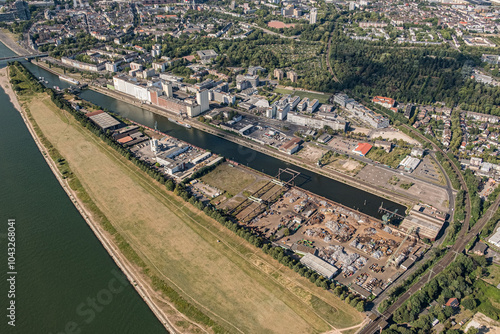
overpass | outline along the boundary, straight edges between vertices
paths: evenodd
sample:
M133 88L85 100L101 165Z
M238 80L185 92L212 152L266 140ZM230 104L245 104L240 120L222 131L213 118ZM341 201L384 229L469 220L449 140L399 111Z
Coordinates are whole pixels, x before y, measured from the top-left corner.
M6 57L2 57L0 58L0 62L10 61L14 61L18 60L27 59L40 58L49 56L48 55L48 53L42 53L40 54L19 55Z

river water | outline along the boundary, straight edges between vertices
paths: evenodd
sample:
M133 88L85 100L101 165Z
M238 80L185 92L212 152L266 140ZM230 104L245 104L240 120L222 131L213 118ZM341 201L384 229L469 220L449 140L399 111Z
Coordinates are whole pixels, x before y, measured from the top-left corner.
M296 183L300 187L370 215L380 217L378 209L382 202L385 208L392 210L398 209L400 213L406 211L406 207L380 197L307 170L298 166L283 161L194 128L189 129L171 122L166 118L139 107L91 90L86 90L79 94L81 98L107 109L117 114L153 128L157 124L158 130L197 146L208 150L272 176L276 175L280 168L290 168L301 173ZM61 80L55 75L31 63L25 64L36 77L43 77L47 80L50 87L57 86L61 88L68 88L70 84Z
M38 334L43 333L78 333L77 328L82 333L167 333L164 328L130 284L119 280L123 275L73 205L47 165L33 140L17 110L13 107L4 91L0 89L0 116L2 127L0 134L0 333ZM7 295L11 285L6 281L9 276L6 236L8 219L15 219L16 235L15 269L16 274L15 295L16 316L15 327L8 325L7 310L11 299ZM0 58L14 54L0 43Z
M42 157L18 113L10 103L5 93L0 89L0 116L3 126L0 132L0 265L0 304L4 314L0 314L0 333L71 333L75 325L84 333L165 333L164 329L130 284L121 285L117 278L121 272L69 200ZM273 176L277 173L279 168L291 168L302 173L297 185L328 198L371 215L379 216L377 210L382 201L387 208L403 211L404 207L376 196L279 160L196 129L187 129L151 112L93 91L87 90L80 97L152 128L157 123L158 129L173 136ZM6 242L7 222L11 218L16 219L16 327L7 325L8 289L7 247ZM69 87L69 83L59 80L58 76L31 64L26 64L36 77L44 76L50 86ZM0 57L14 54L0 43Z

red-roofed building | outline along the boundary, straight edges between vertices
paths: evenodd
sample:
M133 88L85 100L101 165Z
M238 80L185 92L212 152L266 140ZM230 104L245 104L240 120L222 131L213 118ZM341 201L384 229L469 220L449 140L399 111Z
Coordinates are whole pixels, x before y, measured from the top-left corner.
M103 111L101 110L93 112L90 113L87 113L86 116L90 118L90 117L103 113Z
M130 136L126 136L126 137L121 138L117 140L119 143L124 144L133 140L134 139Z
M373 146L368 143L358 143L357 147L353 150L353 152L358 154L362 156L365 156L371 149L372 147Z
M375 96L372 100L372 102L376 103L383 106L384 107L389 109L390 108L394 107L396 102L394 99L386 97L379 96Z
M185 56L181 58L188 60L186 61L193 62L195 60L195 56L191 55L187 56Z
M457 298L451 298L446 302L445 306L450 306L455 308L459 306L459 302Z

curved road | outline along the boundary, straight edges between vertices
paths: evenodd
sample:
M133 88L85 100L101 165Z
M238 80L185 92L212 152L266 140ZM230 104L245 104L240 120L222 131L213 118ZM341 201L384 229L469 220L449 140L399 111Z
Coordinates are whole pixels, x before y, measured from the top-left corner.
M473 228L469 231L471 214L470 205L470 199L468 189L460 169L455 165L442 149L424 136L407 125L402 125L423 140L430 143L435 151L442 153L445 159L449 162L459 178L461 185L465 192L465 211L466 216L462 228L458 234L456 243L452 246L444 257L432 267L430 272L423 277L416 283L392 305L379 317L359 332L361 334L370 334L378 332L381 324L384 320L389 319L398 308L405 303L407 299L417 291L421 289L424 285L448 266L455 258L458 254L464 251L466 245L475 237L476 237L483 227L496 211L500 202L500 195L496 200L482 217L476 223Z

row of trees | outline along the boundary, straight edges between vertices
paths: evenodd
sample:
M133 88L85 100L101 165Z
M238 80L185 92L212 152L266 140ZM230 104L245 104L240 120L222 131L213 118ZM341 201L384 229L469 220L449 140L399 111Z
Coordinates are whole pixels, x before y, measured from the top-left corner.
M287 266L308 279L319 287L326 289L332 288L336 286L333 282L318 274L314 271L304 266L296 259L291 256L281 247L273 246L257 234L247 227L239 225L236 218L225 214L224 212L214 207L210 203L206 205L191 194L184 183L176 183L171 179L166 177L150 164L133 156L128 149L116 142L109 131L105 132L93 123L85 116L83 112L75 110L67 100L61 95L57 94L51 89L45 89L57 107L67 111L75 117L80 123L105 142L120 154L128 159L154 179L178 196L204 212L207 216L213 219L253 245L260 248L266 253L270 255L282 264ZM16 62L15 65L18 70L24 72L34 86L39 87L43 90L43 86L21 64ZM364 310L365 302L350 294L348 302L352 305L356 299L355 306L358 310ZM194 177L199 177L210 171L214 166L200 170Z

